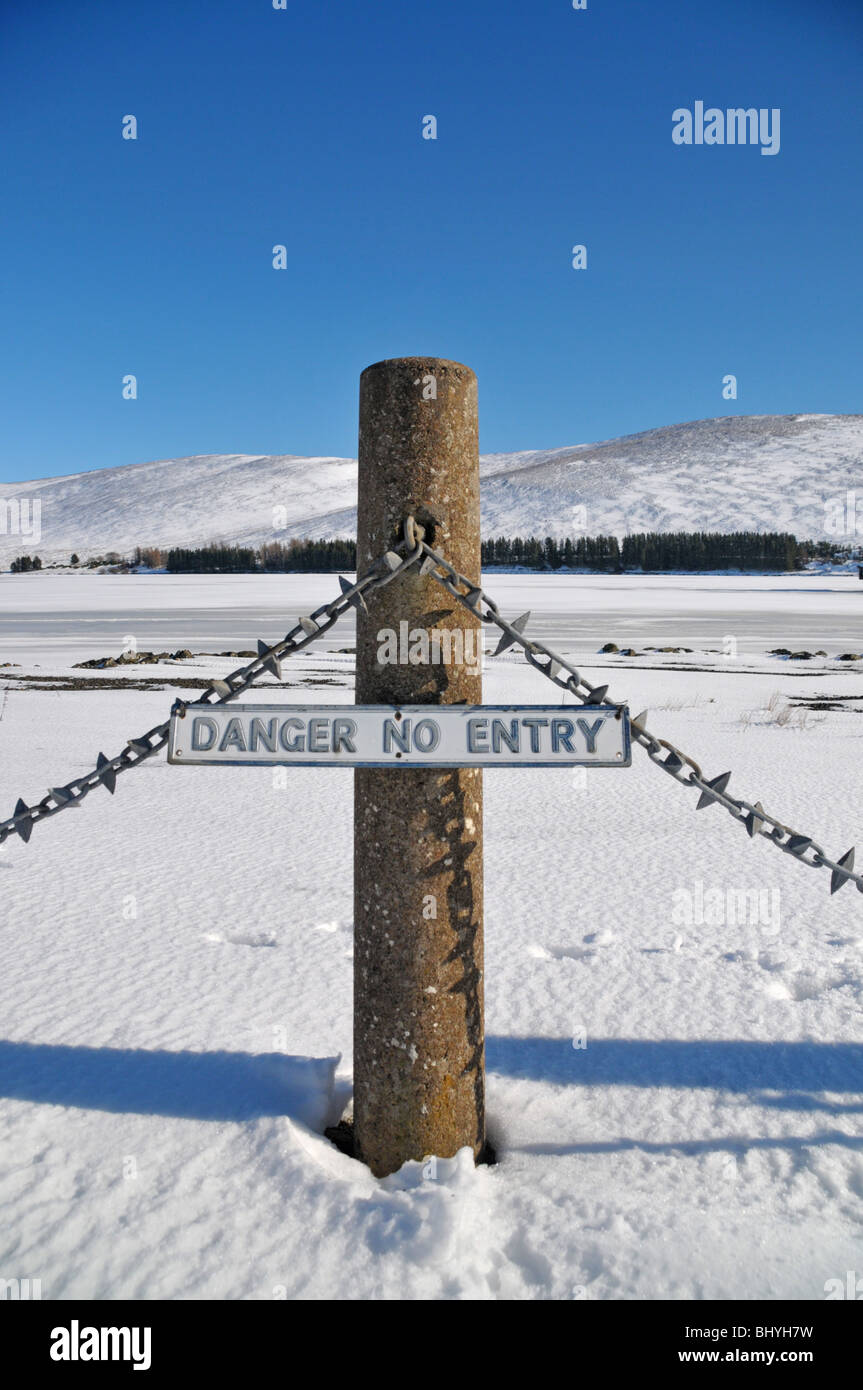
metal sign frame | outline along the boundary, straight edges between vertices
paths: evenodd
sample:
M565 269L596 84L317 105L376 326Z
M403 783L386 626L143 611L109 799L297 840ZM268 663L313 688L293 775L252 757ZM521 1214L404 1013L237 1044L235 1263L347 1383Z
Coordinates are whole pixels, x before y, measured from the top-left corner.
M552 705L352 705L232 704L187 706L172 713L167 761L173 765L416 768L478 767L482 768L619 767L631 766L630 714L626 706ZM358 735L358 715L363 724L379 719L381 753L379 757L354 756L357 750L343 747ZM215 735L206 747L187 748L201 721L208 721ZM312 722L331 722L329 742L337 745L309 750L307 740L327 735L323 729L312 730ZM232 721L238 721L232 737L244 745L225 750L215 745L224 742ZM576 738L589 747L576 753L571 744ZM447 756L434 756L445 738ZM452 747L461 730L462 753ZM421 727L426 748L414 742ZM522 747L521 729L527 729L528 748ZM299 727L305 726L302 748L298 747ZM293 746L288 746L285 731L290 724ZM607 730L613 723L615 738L609 738ZM272 721L281 721L281 727L274 733ZM256 745L246 756L247 741ZM496 750L483 745L494 739ZM243 730L244 720L249 730L248 741Z

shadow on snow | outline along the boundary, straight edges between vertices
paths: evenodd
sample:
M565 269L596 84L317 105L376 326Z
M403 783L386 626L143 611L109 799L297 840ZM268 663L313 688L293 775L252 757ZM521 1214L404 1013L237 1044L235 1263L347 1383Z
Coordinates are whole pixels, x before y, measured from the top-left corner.
M0 1041L0 1096L43 1104L211 1121L242 1122L266 1116L285 1115L317 1128L323 1121L338 1059L265 1054L96 1048ZM574 1049L569 1038L491 1036L487 1040L487 1067L490 1074L560 1086L707 1089L747 1095L754 1104L781 1109L839 1115L863 1112L863 1043L589 1039L586 1049ZM692 1152L753 1147L796 1147L826 1141L861 1150L863 1139L836 1130L805 1138L777 1137L692 1139L666 1143L622 1138L581 1144L538 1144L519 1147L521 1152L548 1153L609 1152L632 1148L661 1152Z

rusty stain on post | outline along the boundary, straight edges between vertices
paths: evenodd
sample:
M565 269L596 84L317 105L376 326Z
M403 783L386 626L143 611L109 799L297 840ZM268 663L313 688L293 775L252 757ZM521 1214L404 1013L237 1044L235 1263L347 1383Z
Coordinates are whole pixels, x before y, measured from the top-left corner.
M355 772L354 1149L378 1177L432 1154L447 1158L466 1145L479 1157L485 1147L483 971L482 778L481 769L360 769ZM358 564L360 571L401 537L404 518L410 513L427 528L427 539L477 585L480 580L480 534L477 385L474 373L462 364L433 358L404 358L377 363L363 371L360 388ZM430 577L412 570L368 598L369 615L357 614L357 704L423 704L482 703L482 626ZM384 631L392 632L399 654L428 655L430 661L379 661ZM421 635L438 632L438 646Z

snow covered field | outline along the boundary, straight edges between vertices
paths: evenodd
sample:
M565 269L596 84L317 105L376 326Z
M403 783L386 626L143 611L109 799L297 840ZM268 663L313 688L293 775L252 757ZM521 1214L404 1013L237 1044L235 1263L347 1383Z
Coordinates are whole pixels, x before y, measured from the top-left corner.
M823 1298L825 1281L863 1270L863 899L848 885L831 900L828 879L747 835L717 808L695 814L695 798L635 752L631 770L506 770L485 774L487 1098L498 1166L476 1170L465 1155L378 1181L321 1137L349 1099L351 1071L351 773L297 768L281 788L269 768L171 768L159 757L70 812L1 847L0 1278L41 1278L44 1298ZM863 587L855 578L564 578L488 575L488 586L508 615L534 608L531 633L573 652L663 735L696 757L709 775L734 768L731 792L755 800L838 855L862 841L863 663L838 663L839 653L863 650ZM0 672L0 814L83 771L165 716L178 688L134 688L140 679L206 677L240 664L227 658L73 673L72 662L118 651L129 633L141 648L223 651L274 636L337 589L335 576L211 579L39 575L0 579L0 661L22 664ZM352 702L352 632L348 625L287 666L283 699ZM510 653L486 664L485 701L549 701L552 688ZM738 655L597 656L600 643L721 647L725 634L738 637ZM760 893L760 920L734 920L727 893ZM101 677L127 689L52 689L52 676ZM790 663L764 654L774 646L824 648L828 657Z

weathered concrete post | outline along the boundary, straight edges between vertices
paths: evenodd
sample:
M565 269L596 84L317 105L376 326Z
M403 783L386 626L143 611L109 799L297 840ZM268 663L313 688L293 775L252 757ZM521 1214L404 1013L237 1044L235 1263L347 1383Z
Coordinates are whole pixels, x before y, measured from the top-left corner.
M482 776L480 769L404 769L358 769L355 773L354 1149L378 1177L396 1170L405 1160L450 1155L469 1145L478 1158L485 1146L483 972ZM360 571L401 537L404 518L410 513L427 528L427 539L475 584L480 580L480 539L477 385L473 371L457 363L431 358L405 358L376 363L362 373L360 389L358 562ZM481 624L431 578L412 570L368 598L369 613L357 617L356 702L363 704L481 703ZM382 629L401 639L398 663L379 661ZM436 650L421 634L452 633L440 639L440 661L417 662L426 649L432 659Z

